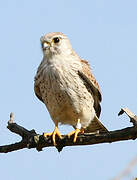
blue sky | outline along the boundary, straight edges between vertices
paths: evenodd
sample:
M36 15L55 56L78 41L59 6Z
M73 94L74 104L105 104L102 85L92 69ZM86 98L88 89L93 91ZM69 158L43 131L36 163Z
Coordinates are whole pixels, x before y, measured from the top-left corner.
M46 33L59 31L65 33L69 38L75 51L83 58L90 62L93 72L99 82L103 96L101 120L106 126L110 130L120 129L131 125L128 118L124 115L119 118L117 115L121 107L127 107L137 114L137 0L95 0L75 1L71 0L67 1L63 0L48 1L44 0L28 0L19 1L15 0L0 0L0 7L0 81L1 85L0 94L1 119L0 124L0 144L7 144L19 141L20 137L10 132L6 128L9 115L11 111L15 113L15 121L28 129L35 129L38 133L49 132L53 131L54 125L44 105L35 97L33 87L35 74L38 66L42 58L42 54L40 46L40 37ZM72 180L76 178L80 180L87 179L95 179L109 180L118 175L137 154L136 149L137 145L137 141L127 141L108 144L104 144L89 146L67 147L59 154L55 148L45 148L42 152L38 152L34 149L30 150L26 149L6 154L0 154L1 164L1 179L9 180L40 179L55 179ZM137 165L133 170L126 179L131 179L137 176ZM65 134L73 129L67 126L61 126L60 131Z

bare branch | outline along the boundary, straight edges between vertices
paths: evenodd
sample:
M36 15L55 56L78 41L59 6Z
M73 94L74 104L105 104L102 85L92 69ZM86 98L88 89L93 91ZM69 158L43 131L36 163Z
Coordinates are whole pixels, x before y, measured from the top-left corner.
M56 148L57 148L59 152L64 148L62 147L69 146L88 145L98 144L103 143L110 143L118 141L130 140L134 140L137 138L137 134L136 117L131 111L126 108L120 111L119 115L123 114L124 112L132 119L133 127L129 127L119 130L111 131L103 133L88 133L80 134L77 139L76 143L73 143L73 138L72 136L69 140L68 136L64 135L61 137L63 137L61 140L57 138L56 140L57 144ZM13 114L14 113L10 114L10 121L9 119L7 128L12 132L17 134L22 137L22 140L20 142L13 144L8 145L0 146L0 153L5 153L18 150L25 148L35 148L39 151L41 151L43 149L41 148L53 146L52 138L51 137L47 137L47 138L42 135L37 134L34 129L30 131L21 126L20 126L13 121Z
M133 113L127 108L122 108L118 115L123 115L121 114L126 113L130 119L130 122L132 122L134 126L137 126L137 116Z

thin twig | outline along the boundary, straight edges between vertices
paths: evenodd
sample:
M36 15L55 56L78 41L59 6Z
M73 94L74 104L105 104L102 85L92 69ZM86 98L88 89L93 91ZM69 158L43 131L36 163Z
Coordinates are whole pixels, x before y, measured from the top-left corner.
M135 157L130 161L128 165L118 176L113 179L114 180L119 180L123 179L123 178L128 176L131 172L133 168L137 165L137 156Z

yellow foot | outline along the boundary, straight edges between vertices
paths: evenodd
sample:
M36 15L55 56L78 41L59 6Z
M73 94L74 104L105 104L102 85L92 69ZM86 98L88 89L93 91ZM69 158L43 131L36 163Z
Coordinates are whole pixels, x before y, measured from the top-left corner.
M59 131L57 125L52 133L43 133L44 138L45 137L50 136L52 136L52 138L54 146L58 145L56 143L56 139L55 141L56 134L61 140L62 138L61 133Z
M78 134L82 131L81 130L77 128L75 130L67 134L69 139L70 137L70 136L74 135L73 143L74 142L75 143L77 139Z

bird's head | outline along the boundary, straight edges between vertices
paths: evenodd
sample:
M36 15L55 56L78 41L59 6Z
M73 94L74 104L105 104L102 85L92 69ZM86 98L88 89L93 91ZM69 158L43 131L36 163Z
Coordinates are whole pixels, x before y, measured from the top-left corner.
M63 54L61 53L66 54L70 54L72 52L72 48L69 40L63 33L57 32L52 32L54 33L49 33L41 37L41 43L42 49L44 56L48 57L47 58L52 56L54 55Z

